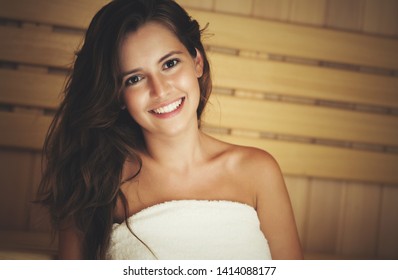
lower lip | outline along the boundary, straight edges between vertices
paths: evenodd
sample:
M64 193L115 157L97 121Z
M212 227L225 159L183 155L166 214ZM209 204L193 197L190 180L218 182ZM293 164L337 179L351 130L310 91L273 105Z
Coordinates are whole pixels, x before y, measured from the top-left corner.
M165 119L170 118L174 116L180 112L185 103L185 98L182 98L182 101L179 107L173 111L168 113L156 114L158 113L152 112L150 113L154 115L154 116L161 119Z

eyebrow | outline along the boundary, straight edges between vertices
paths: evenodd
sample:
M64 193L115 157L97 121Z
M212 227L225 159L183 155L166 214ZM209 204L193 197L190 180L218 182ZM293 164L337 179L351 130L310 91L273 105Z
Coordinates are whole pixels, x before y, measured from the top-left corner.
M158 63L160 63L171 56L172 56L176 54L181 54L184 52L180 51L172 51L163 56L158 60ZM122 73L122 78L123 78L128 75L132 74L141 70L143 69L141 68L134 68L136 69L129 70L125 72Z

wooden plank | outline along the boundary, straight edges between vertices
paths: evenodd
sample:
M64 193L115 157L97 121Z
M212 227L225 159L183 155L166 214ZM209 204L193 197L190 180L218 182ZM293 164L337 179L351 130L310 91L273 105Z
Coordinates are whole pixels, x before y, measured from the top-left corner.
M332 1L328 1L327 13L326 18L326 25L329 27L338 28L347 30L360 31L362 26L363 15L364 7L363 8L364 2L363 0L352 0L348 1L344 0L336 0Z
M40 150L43 144L45 136L52 119L52 117L39 115L16 113L0 112L0 131L2 132L0 138L0 146L29 149Z
M290 11L289 19L293 22L297 22L306 24L310 24L319 26L323 26L325 19L325 13L327 5L327 0L292 0Z
M384 186L382 193L382 205L381 210L379 230L378 247L378 258L383 259L398 259L398 208L398 186Z
M291 0L254 0L253 5L253 15L257 17L260 17L266 19L271 19L275 20L286 21L289 17L289 12L290 8Z
M30 181L31 177L32 161L31 153L19 151L9 151L1 148L0 153L0 180L1 184L0 193L0 224L2 229L7 228L7 229L22 230L27 229L27 219Z
M44 108L49 108L53 109L57 107L60 101L59 97L63 87L65 79L65 77L61 75L54 75L39 73L0 69L0 102L3 103L14 105L30 106Z
M306 251L314 253L324 253L335 254L337 245L339 226L340 213L342 205L341 200L344 185L342 182L314 179L312 180L311 187L311 193L309 201L309 209L306 245Z
M344 212L342 224L342 235L340 244L338 254L343 255L372 259L376 258L377 239L379 220L380 216L379 210L380 208L381 186L372 184L348 183L346 190L346 197L344 203Z
M398 107L398 79L391 77L378 76L366 74L308 66L274 62L214 53L210 53L209 57L211 62L214 75L214 82L215 86L232 88L246 90L250 90L283 94L294 96L299 96L323 100L333 100L351 103L366 104L385 106Z
M219 12L230 13L242 15L250 15L252 10L252 4L253 0L247 0L243 1L239 0L214 0L215 2L214 11Z
M314 59L388 68L398 69L398 55L396 51L398 47L398 40L368 36L359 34L353 34L318 28L300 26L245 17L226 15L191 9L187 11L203 25L210 23L209 32L216 34L209 42L214 45L239 49L281 54L297 57L312 58ZM0 0L2 8L0 13L1 17L35 21L64 26L71 26L75 28L86 28L89 19L102 4L87 0L72 4L68 1L62 0L49 1L41 0L32 2L27 0L15 2Z
M30 29L17 28L0 26L0 38L3 38L0 42L0 60L10 61L37 65L41 65L65 68L69 68L74 58L74 53L82 40L81 36L75 34L50 32L38 29L34 32Z
M86 28L94 14L104 5L111 1L107 0L81 0L77 1L59 0L37 0L33 1L27 0L12 1L8 0L0 0L0 17L14 19L24 21L30 21L62 26L67 26L75 28Z
M295 25L243 17L224 15L194 10L190 10L192 16L201 22L205 23L209 22L209 32L216 35L207 40L210 45L227 47L244 50L249 50L270 53L281 54L289 56L307 58L326 61L342 62L350 64L387 68L398 69L398 55L396 51L398 48L398 40L389 38L372 37L368 35L349 33L313 27ZM259 35L264 33L264 37Z
M30 231L51 232L52 227L50 221L50 216L47 208L45 208L41 205L36 203L29 203L29 224L28 228ZM39 184L41 179L42 163L42 152L32 152L33 161L32 168L32 175L30 193L30 201L35 201L37 198L37 193Z
M210 110L219 108L220 112L218 116L214 113L209 115L205 115L204 123L213 126L239 129L280 134L294 135L309 138L313 138L376 144L395 145L398 143L398 118L394 116L388 116L356 112L313 106L308 106L263 100L259 100L222 95L213 95L210 100L210 104L214 104Z
M365 0L365 7L363 23L362 30L366 32L394 36L398 36L398 18L397 14L398 8L398 1L392 0Z
M339 180L344 179L349 180L375 182L394 183L398 183L398 174L395 167L398 166L398 155L373 153L369 152L306 144L277 141L254 138L242 137L213 133L212 135L217 138L232 143L247 146L257 147L265 150L271 153L278 161L285 175L290 175L305 176L336 179Z
M214 5L214 0L176 0L177 3L185 8L193 8L207 10L212 10Z

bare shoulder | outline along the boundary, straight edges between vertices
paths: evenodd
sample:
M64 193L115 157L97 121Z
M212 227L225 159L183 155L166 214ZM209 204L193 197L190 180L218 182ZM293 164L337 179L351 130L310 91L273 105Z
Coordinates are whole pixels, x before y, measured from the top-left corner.
M268 152L264 150L257 148L253 147L241 146L234 145L234 150L239 160L239 165L243 166L246 171L251 175L256 172L258 177L259 175L263 176L269 176L280 175L280 169L278 164L275 158Z
M262 183L266 180L271 179L281 179L281 171L277 160L267 151L254 147L244 146L228 143L215 139L216 143L220 146L227 163L227 167L241 176L246 180L250 178L250 181L256 180Z
M257 203L261 196L266 194L276 188L285 188L284 181L281 170L277 161L270 153L264 150L253 147L235 146L233 152L237 158L236 167L239 171L242 178L250 187L253 193L255 193Z
M248 190L255 196L255 201L257 201L257 197L263 193L268 191L273 188L284 188L284 183L282 173L277 160L268 152L258 148L227 143L213 138L213 143L217 148L219 152L222 156L225 163L225 171L226 171L233 176L235 181Z

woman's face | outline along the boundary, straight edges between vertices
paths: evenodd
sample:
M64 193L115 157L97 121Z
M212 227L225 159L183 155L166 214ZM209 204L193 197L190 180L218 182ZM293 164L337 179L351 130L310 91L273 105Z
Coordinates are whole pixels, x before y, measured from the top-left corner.
M184 46L170 30L158 23L150 22L139 28L136 32L128 34L122 43L120 51L120 65L123 78L122 81L123 101L130 114L142 128L144 135L159 134L174 135L185 130L190 125L197 125L197 117L196 112L200 98L198 79L203 73L203 63L201 54L197 50L197 55L194 59Z

